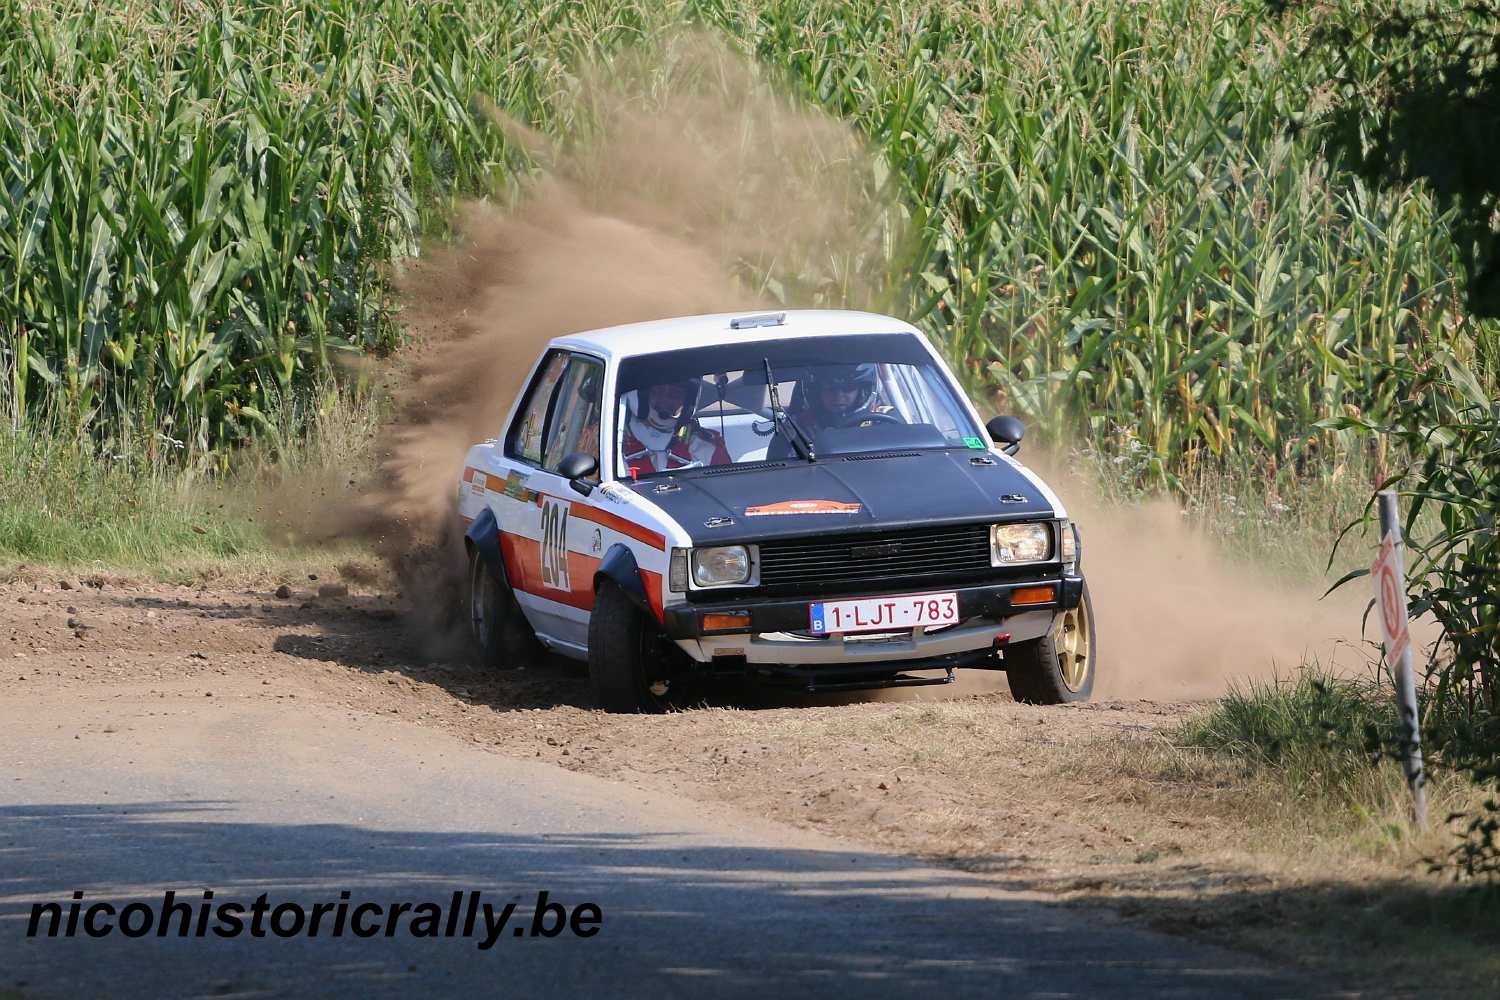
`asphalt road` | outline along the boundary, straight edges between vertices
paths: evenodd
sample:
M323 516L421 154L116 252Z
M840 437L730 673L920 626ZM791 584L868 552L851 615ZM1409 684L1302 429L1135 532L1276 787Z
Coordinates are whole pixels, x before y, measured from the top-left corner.
M76 690L23 696L10 685L0 728L0 999L64 996L201 996L620 995L1046 996L1304 996L1319 992L1295 974L1274 971L1254 960L1141 929L1111 915L770 823L739 813L500 755L423 726L314 703L274 704L249 698L169 699L140 690L88 697ZM413 938L402 923L395 937L179 937L26 938L32 903L54 901L159 902L168 888L194 904L211 888L219 901L336 902L447 902L454 891L482 891L486 900L518 903L516 922L528 927L537 890L566 905L598 903L603 921L594 937L515 938L509 929L486 951L472 938Z

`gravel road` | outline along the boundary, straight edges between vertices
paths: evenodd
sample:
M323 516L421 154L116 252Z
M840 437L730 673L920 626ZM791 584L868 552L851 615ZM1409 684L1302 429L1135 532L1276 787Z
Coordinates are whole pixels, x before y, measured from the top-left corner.
M0 999L64 996L374 996L469 992L521 995L715 995L1188 996L1305 996L1315 992L1302 977L1243 956L1140 928L1103 909L1069 904L994 877L937 868L873 846L780 824L734 806L682 797L623 768L617 781L518 755L522 744L480 740L483 725L434 725L416 693L399 702L359 703L344 674L381 693L428 684L380 607L290 608L236 595L54 591L32 587L0 592L0 641L10 641L0 703ZM595 902L603 917L594 937L502 937L485 951L474 938L414 938L403 923L394 937L126 937L31 939L24 934L32 903L45 902L155 902L170 888L191 902L211 888L217 901L322 902L442 902L458 890L517 905L516 925L528 927L538 890L568 907ZM438 690L455 718L469 718L461 674ZM540 717L544 712L514 709L504 719Z

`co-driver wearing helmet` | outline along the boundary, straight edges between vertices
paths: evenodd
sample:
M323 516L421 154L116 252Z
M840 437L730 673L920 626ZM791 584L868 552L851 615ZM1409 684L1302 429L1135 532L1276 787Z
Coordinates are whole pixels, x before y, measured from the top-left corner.
M630 393L626 401L626 417L622 440L622 455L633 476L698 466L728 464L731 458L720 435L701 426L692 416L695 411L701 380L694 379L683 382L654 383Z

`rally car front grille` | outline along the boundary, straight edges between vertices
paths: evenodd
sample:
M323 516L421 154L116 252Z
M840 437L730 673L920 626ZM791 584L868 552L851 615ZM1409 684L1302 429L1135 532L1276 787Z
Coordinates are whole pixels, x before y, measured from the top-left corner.
M992 575L988 524L965 525L911 529L897 532L875 532L817 536L813 538L764 541L759 547L761 589L769 591L826 591L871 585L908 587L949 578L969 579L979 575Z

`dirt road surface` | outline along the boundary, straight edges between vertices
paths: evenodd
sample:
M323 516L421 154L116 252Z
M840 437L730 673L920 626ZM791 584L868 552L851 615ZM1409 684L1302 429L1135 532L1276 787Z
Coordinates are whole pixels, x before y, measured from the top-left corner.
M1305 996L1330 992L1297 972L1131 924L1109 911L1026 889L1026 874L1059 874L1067 859L1039 847L1058 837L1081 838L1090 850L1109 852L1111 831L1079 828L1075 813L1041 808L1025 788L1025 753L994 762L992 781L1015 781L1016 808L1000 829L963 837L964 849L933 849L952 838L958 789L889 754L924 704L774 707L752 697L660 718L612 718L588 709L585 682L553 665L496 675L428 655L387 599L372 595L315 598L309 589L281 601L267 593L81 586L49 580L0 587L0 996L394 994L442 990L550 995L598 991L668 995L846 992L850 995ZM506 939L482 953L473 940L440 938L26 939L29 906L85 891L89 900L158 900L167 888L193 899L207 887L221 899L325 900L422 901L474 889L527 910L539 889L564 904L599 903L604 927L596 938ZM1156 726L1173 711L1145 704L1045 713L986 694L973 711L1002 712L1034 757L1063 732ZM910 854L953 855L967 871L915 859Z

